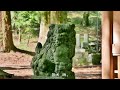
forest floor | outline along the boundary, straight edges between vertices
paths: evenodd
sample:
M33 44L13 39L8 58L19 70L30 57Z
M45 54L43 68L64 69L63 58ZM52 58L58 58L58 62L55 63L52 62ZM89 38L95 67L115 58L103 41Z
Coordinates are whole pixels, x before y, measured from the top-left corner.
M12 52L10 53L0 53L0 68L6 72L11 74L15 74L14 75L12 79L31 79L33 74L32 70L30 66L31 60L32 60L32 56L25 54L17 52L15 53L16 52ZM101 66L86 66L82 67L78 67L71 69L75 72L76 78L77 79L101 79Z

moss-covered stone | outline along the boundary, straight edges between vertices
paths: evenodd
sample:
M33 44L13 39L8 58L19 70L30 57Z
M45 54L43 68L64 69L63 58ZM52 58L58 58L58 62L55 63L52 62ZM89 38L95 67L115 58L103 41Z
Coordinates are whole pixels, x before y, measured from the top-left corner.
M44 45L42 46L39 42L37 45L35 51L36 51L36 55L34 56L31 64L34 72L35 77L43 79L49 78L53 78L68 79L75 79L75 74L71 71L72 69L72 58L75 54L75 46L76 42L75 35L76 34L74 29L75 27L75 25L65 24L51 24L49 28L49 31L47 35L47 39Z

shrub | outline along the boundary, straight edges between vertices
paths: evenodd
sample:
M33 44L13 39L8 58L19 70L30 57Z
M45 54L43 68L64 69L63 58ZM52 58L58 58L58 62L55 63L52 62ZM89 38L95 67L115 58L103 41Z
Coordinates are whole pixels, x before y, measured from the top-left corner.
M73 24L83 25L82 24L82 18L78 17L74 17L76 18L68 18L68 20L67 21Z
M96 28L97 24L97 17L92 17L89 19L90 25L91 26L95 26ZM98 18L98 29L100 29L101 25L101 18Z
M95 53L94 55L93 53L92 64L95 65L100 65L101 63L100 64L101 58L101 53Z

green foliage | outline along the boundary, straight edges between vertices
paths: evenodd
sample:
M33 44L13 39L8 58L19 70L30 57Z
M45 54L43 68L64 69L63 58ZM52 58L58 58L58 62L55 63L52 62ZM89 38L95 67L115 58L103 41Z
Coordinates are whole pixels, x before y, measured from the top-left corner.
M68 16L68 20L67 20L69 23L75 24L75 25L80 25L80 27L79 28L83 27L85 22L88 22L89 25L88 25L89 27L95 27L96 28L97 25L96 25L97 24L97 17L98 17L98 25L99 27L101 26L101 17L100 16L101 16L100 11L82 11L80 12L80 11L73 11L72 14L69 14L69 16ZM71 12L68 12L71 13ZM74 15L74 16L71 16ZM75 13L73 14L73 13ZM87 21L87 20L89 20ZM87 24L87 23L86 23ZM80 29L79 30L80 30Z
M76 18L68 18L68 22L76 25L76 24L80 25L78 24L82 25L82 20L83 22L82 18L78 17L74 17Z
M88 27L89 25L89 18L90 14L89 11L84 11L83 16L83 26Z
M88 49L89 47L87 42L83 42L83 47L84 49Z
M96 29L97 25L97 18L98 20L98 28L100 31L101 23L101 18L97 17L90 17L89 22L90 22L90 26L94 26Z
M91 16L97 16L97 14L99 18L101 14L100 11L89 11Z
M12 11L11 13L12 25L12 29L16 30L20 30L18 29L22 30L22 33L24 33L27 34L25 33L29 34L27 33L34 35L38 33L40 25L40 12L38 11Z
M32 34L34 36L38 36L39 34L40 23L41 19L41 15L42 15L44 11L11 11L12 25L13 30L17 30L21 29L22 33L23 35L23 33L28 34ZM67 24L68 23L75 24L76 27L75 30L77 29L77 31L81 31L81 28L82 30L83 28L85 32L86 29L84 29L83 24L85 20L83 18L83 14L84 12L88 12L88 11L71 11L67 12L71 14L68 14ZM88 17L89 23L89 27L94 27L94 29L96 29L97 17L98 15L98 25L100 30L101 25L101 21L100 12L96 11L89 11L89 15L88 14L89 19ZM83 33L83 30L82 31Z
M79 65L81 66L88 65L90 63L88 62L86 57L82 57L79 61Z
M100 64L101 58L101 53L94 53L93 55L92 64L95 65L100 65L101 63Z

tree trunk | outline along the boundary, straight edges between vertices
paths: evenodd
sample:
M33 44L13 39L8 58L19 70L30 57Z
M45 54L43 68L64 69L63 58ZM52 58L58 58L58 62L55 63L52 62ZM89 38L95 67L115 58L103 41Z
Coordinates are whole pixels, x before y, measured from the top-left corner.
M45 42L47 34L49 27L48 28L50 21L50 11L44 11L42 12L41 13L41 18L40 29L38 42L39 42L43 45Z
M29 46L30 39L30 35L28 35L27 47L28 46Z
M3 39L2 26L2 12L0 10L0 51L4 51L2 50L3 48ZM12 74L9 74L0 69L0 79L9 78L13 76Z
M3 43L2 38L3 40L2 28L2 15L0 10L0 51L2 51L3 47Z
M15 47L13 43L12 33L11 28L11 18L10 11L2 11L2 25L3 39L3 51L6 52L11 52L9 51L15 49Z
M1 11L2 15L2 26L3 40L3 51L6 52L10 52L12 50L16 52L17 51L23 53L30 54L28 55L33 55L36 53L28 51L19 49L14 46L12 34L11 27L11 16L10 11Z
M83 14L83 26L89 26L89 11L85 11Z
M21 31L19 27L19 41L18 39L20 45L21 42Z
M50 20L51 24L55 24L66 23L67 19L67 12L65 11L51 11L50 13L51 19L50 17L51 22Z

